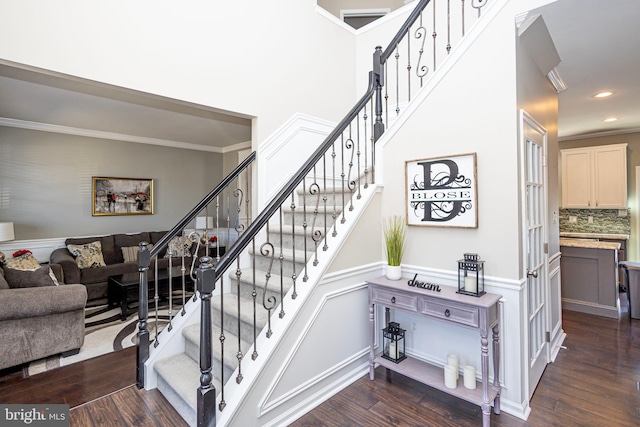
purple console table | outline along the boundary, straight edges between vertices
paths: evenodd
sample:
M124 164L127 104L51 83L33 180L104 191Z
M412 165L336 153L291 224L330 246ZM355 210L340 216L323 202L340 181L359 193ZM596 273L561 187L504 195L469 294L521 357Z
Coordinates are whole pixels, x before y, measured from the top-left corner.
M483 427L490 427L490 409L493 402L495 415L500 413L499 360L500 353L498 302L502 296L488 293L479 298L457 294L455 288L440 285L441 291L437 292L408 286L407 280L391 281L384 276L368 281L370 320L370 353L369 360L371 381L375 378L375 368L377 364L425 384L480 406L483 413ZM410 357L397 364L381 357L381 353L375 354L375 312L375 305L386 307L386 324L389 320L389 309L399 310L436 319L479 331L481 347L481 364L482 380L474 390L466 389L460 380L457 389L450 389L445 386L443 368ZM493 384L489 385L489 357L488 350L489 342L488 333L491 328L493 332L493 367L494 375Z

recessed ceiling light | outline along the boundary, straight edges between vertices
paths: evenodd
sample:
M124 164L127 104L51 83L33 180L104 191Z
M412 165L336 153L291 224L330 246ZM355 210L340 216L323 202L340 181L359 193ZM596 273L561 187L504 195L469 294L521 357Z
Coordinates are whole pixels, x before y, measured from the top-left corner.
M606 122L613 122L618 120L619 119L615 117L611 117L604 120Z
M608 97L614 94L612 93L614 92L606 91L602 91L604 92L600 92L593 96L596 98L603 98Z

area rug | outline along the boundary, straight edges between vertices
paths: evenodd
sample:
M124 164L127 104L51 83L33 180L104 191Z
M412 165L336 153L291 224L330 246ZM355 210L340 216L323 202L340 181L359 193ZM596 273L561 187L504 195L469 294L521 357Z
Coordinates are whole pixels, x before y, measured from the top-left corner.
M34 361L23 368L23 377L28 377L60 367L65 366L135 345L138 326L138 313L131 314L125 321L121 320L119 307L109 308L106 304L94 307L86 307L85 312L85 341L78 354L66 357L57 355ZM159 313L158 326L160 330L169 323L168 309L161 309ZM155 332L155 324L154 313L149 312L148 327L152 338Z

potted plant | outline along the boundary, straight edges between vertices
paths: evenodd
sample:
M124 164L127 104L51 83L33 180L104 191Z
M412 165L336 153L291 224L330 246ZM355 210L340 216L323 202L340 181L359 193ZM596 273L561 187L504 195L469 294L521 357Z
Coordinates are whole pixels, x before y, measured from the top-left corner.
M406 235L406 224L404 220L401 216L395 215L383 220L383 228L385 243L385 248L387 260L387 266L386 275L389 280L399 280L401 277L401 263L405 245Z

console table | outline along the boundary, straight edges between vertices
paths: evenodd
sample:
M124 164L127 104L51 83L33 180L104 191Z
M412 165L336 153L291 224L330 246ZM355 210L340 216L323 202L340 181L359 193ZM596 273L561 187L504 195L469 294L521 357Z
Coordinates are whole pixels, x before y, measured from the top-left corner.
M480 297L467 296L455 293L458 289L446 286L440 286L440 292L409 286L406 279L391 281L384 276L368 281L370 334L370 353L369 360L371 381L375 378L375 368L377 364L425 384L480 406L483 413L483 427L490 427L490 407L493 402L495 415L500 413L499 359L500 355L498 302L502 296L488 293ZM475 390L466 389L460 380L456 389L450 389L445 386L443 368L409 357L397 364L381 357L381 353L375 354L375 335L380 331L375 330L375 305L385 307L385 325L390 321L389 309L399 310L478 330L480 337L482 378ZM490 328L493 332L493 363L494 377L493 384L489 385L488 377L489 373L488 334Z

